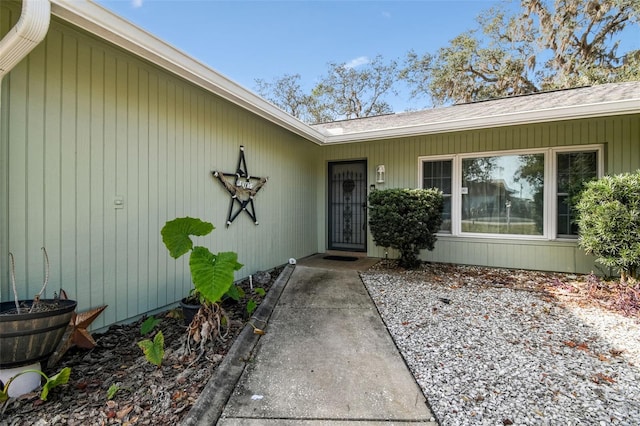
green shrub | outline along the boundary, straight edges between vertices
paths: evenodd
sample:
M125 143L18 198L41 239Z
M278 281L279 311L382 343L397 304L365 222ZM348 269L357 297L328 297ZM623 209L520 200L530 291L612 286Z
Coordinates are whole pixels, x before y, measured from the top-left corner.
M419 251L423 249L433 250L437 238L435 234L439 229L442 222L443 198L442 193L435 189L388 189L386 190L373 190L369 196L369 205L370 213L369 224L375 244L384 247L390 247L400 251L399 265L406 268L414 268L420 264L418 257Z
M607 177L587 183L584 190L580 196L576 207L578 211L579 245L589 254L595 255L599 263L618 270L621 276L621 281L625 282L628 276L635 277L640 265L640 170L636 172Z

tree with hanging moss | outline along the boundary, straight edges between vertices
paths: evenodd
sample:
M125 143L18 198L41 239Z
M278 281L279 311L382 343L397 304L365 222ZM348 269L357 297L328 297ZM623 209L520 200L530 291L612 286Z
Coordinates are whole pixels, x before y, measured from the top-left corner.
M595 255L598 262L605 266L616 269L620 274L622 283L627 282L628 278L637 278L640 271L640 169L636 172L604 177L598 180L588 182L580 195L576 207L578 211L579 245L586 253Z
M443 198L441 191L434 189L389 189L385 190L373 190L369 196L369 205L370 215L369 224L375 244L384 247L390 247L400 251L399 265L406 268L415 268L420 264L419 253L421 249L433 250L436 239L436 233L440 228L442 222Z
M636 0L518 0L519 7L498 4L477 17L477 27L457 36L436 52L408 52L400 76L409 86L413 97L428 96L433 104L463 103L550 90L637 80L640 76L640 49L620 51L625 28L637 26L640 19L640 2Z

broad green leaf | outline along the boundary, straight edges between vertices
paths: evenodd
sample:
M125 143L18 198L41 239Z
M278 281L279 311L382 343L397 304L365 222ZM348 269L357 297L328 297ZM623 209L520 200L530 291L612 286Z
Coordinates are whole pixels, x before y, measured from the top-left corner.
M120 389L120 387L114 384L112 384L109 388L107 392L107 399L109 400L113 399L116 394Z
M243 265L237 262L237 254L233 252L224 252L214 255L205 247L197 246L193 248L190 258L190 265L193 283L196 289L205 300L212 303L218 302L231 286L234 280L234 271L239 270Z
M164 339L162 331L158 331L153 341L147 339L142 341L138 342L138 346L142 349L146 359L151 363L159 367L161 365L164 355Z
M69 379L71 371L71 368L65 366L60 372L53 376L47 378L47 380L43 387L40 398L44 401L46 401L48 396L49 391L57 386L67 383Z
M153 317L155 316L149 316L142 324L140 330L141 335L145 335L152 331L161 321L160 319Z
M261 287L257 287L255 288L254 289L254 293L255 293L260 296L264 297L266 294L265 290Z
M245 294L244 290L236 285L232 285L229 289L224 295L236 301L238 301L243 298Z
M255 311L257 307L257 303L252 299L251 299L247 302L246 309L247 313L250 315Z
M177 218L171 221L166 222L161 231L162 238L165 245L173 258L178 258L193 248L193 242L189 236L201 236L208 235L215 227L210 223L196 218L186 217L181 218Z

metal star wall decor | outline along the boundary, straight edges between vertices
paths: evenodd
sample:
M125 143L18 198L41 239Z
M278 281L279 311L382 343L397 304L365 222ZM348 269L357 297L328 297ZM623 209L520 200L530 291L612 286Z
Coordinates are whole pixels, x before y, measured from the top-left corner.
M248 171L244 154L244 146L240 146L240 153L238 162L235 173L227 173L216 171L212 171L213 176L220 182L231 196L226 227L229 227L242 211L246 212L256 225L258 225L257 217L255 212L254 199L259 190L264 186L268 179L259 177L251 176Z

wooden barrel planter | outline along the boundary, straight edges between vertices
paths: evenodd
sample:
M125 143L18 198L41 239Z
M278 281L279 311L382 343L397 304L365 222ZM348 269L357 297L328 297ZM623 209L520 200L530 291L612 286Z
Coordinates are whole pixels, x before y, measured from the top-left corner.
M1 302L0 307L0 368L12 368L45 360L55 351L66 330L78 302L71 300L64 300L42 299L39 303L47 309L36 312L27 313L32 301L21 302L21 313L8 313L15 310L15 302ZM22 306L27 306L23 310Z

